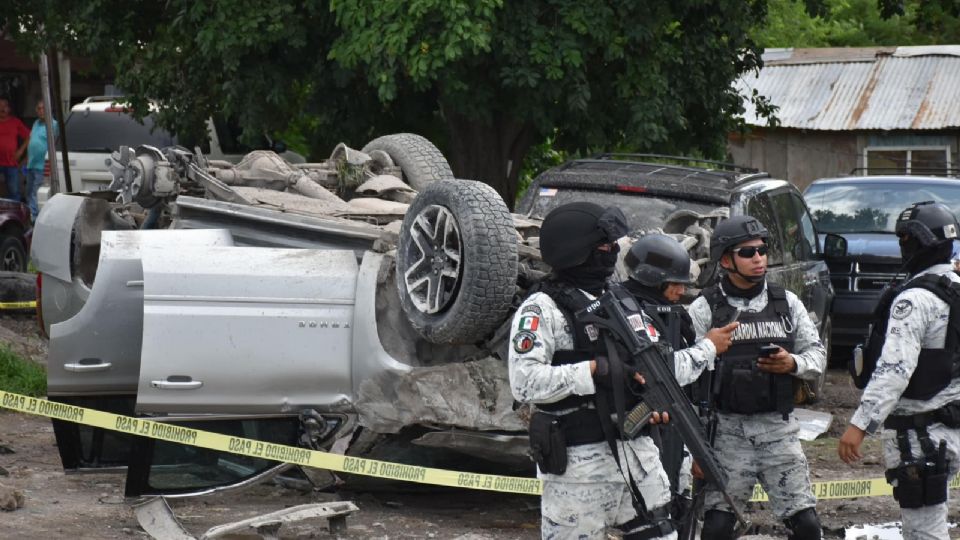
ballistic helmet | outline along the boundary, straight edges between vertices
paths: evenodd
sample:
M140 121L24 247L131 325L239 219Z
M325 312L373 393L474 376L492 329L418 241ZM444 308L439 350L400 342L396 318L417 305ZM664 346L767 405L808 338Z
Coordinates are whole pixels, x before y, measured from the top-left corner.
M592 202L574 202L557 207L545 217L540 230L540 247L543 260L555 270L563 270L583 264L590 256L592 251L601 244L614 242L628 232L625 215L616 207L605 208Z
M630 278L644 285L651 287L660 287L667 283L679 283L687 285L692 284L689 278L691 262L687 251L673 237L663 234L648 234L637 240L626 255L624 259Z
M710 240L710 258L715 262L719 261L725 252L743 242L758 238L766 241L769 235L768 230L754 217L745 215L731 217L720 222L714 230Z
M908 235L916 240L922 248L934 247L944 242L957 238L960 227L956 217L947 206L933 201L916 202L899 214L894 230L898 236Z

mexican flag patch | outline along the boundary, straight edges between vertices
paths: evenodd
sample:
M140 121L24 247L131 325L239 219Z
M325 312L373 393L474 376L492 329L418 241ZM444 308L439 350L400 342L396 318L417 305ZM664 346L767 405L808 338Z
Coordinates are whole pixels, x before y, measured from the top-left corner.
M518 329L522 330L537 331L539 324L539 317L532 315L523 316L520 320Z

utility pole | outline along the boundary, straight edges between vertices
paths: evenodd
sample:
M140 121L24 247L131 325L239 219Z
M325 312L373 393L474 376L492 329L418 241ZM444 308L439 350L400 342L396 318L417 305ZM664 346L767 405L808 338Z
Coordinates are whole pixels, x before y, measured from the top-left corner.
M46 53L42 53L40 59L40 72L42 96L45 110L44 120L47 136L48 153L50 166L50 176L51 180L50 193L52 195L59 192L65 191L65 187L60 181L57 163L58 159L56 149L56 137L53 127L53 121L54 111L53 106L56 102L51 99L51 92L48 59Z

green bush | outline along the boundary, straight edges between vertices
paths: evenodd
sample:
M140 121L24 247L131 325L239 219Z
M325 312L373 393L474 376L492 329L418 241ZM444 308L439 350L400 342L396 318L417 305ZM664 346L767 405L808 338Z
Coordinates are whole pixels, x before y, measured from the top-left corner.
M37 397L46 396L46 373L44 368L36 363L22 358L9 349L6 345L0 345L0 390Z

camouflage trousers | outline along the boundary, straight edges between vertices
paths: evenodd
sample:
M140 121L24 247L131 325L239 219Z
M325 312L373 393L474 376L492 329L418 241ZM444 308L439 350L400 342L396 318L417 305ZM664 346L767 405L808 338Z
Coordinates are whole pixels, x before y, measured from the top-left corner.
M947 521L947 501L938 505L915 508L901 508L903 539L908 540L934 540L945 539L949 537ZM945 440L947 444L947 457L950 480L960 469L960 429L952 429L938 423L927 427L934 446L938 447L941 440ZM896 440L896 431L884 430L882 434L885 465L889 470L901 464L900 453ZM920 457L922 453L915 431L910 430L909 434L911 449L914 458Z
M670 502L669 481L660 461L658 449L649 437L640 437L626 443L618 442L622 473L618 468L608 444L603 442L572 447L568 448L568 462L566 472L562 475L542 474L543 490L541 501L542 520L541 531L542 539L559 540L574 539L578 540L605 539L607 530L630 521L637 516L625 478L632 477L648 509L660 508ZM676 532L660 538L676 540Z
M781 521L804 509L815 507L816 503L809 478L808 464L798 438L799 424L793 415L785 422L780 413L767 413L748 415L720 413L714 447L719 461L729 476L728 489L736 503L741 507L753 494L754 485L758 482L768 494L773 513ZM707 492L705 503L705 510L717 509L725 511L732 511L718 491Z

